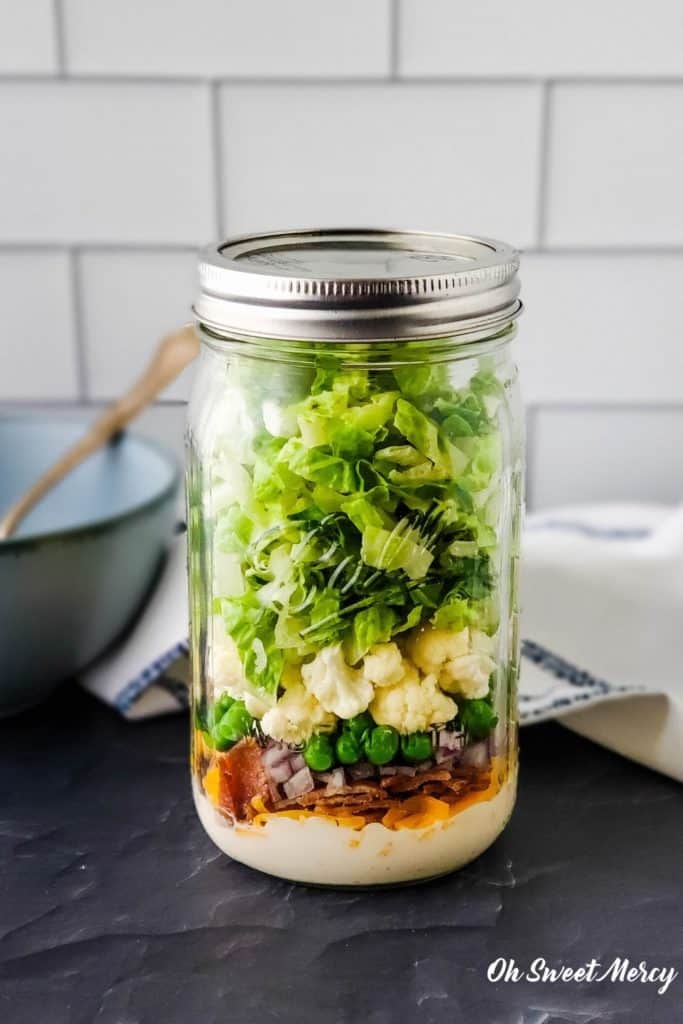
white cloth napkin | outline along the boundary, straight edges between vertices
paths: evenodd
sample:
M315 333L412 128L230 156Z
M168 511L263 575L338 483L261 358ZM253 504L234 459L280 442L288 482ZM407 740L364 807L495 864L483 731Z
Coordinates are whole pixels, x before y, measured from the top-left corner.
M578 733L683 781L683 508L611 505L562 509L529 518L526 523L522 580L522 661L520 685L520 722L524 725L556 717ZM157 588L126 640L83 675L85 688L132 720L184 709L188 704L187 613L184 536L175 540Z

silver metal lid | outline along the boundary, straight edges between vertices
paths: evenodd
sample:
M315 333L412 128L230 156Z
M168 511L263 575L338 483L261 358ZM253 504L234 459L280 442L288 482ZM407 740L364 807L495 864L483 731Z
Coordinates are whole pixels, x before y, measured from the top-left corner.
M200 295L194 310L199 322L217 333L275 338L329 341L411 339L498 330L519 315L518 252L503 243L485 238L391 230L359 229L328 229L242 236L203 250L199 266Z

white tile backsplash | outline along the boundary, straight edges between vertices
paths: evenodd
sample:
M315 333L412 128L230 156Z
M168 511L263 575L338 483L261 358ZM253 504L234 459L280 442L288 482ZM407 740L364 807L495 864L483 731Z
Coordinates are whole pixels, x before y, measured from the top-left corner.
M575 0L567 5L546 0L480 0L476 3L455 3L451 0L401 0L400 71L405 76L481 75L491 77L509 75L539 76L680 75L682 71L683 7L677 0L651 0L646 4L625 4L619 0Z
M55 399L74 399L78 397L78 376L75 331L72 312L72 287L68 254L62 251L42 251L0 250L0 309L2 313L2 330L0 334L0 400L12 400L44 398Z
M389 30L390 0L309 0L286 3L279 0L179 0L169 3L132 0L65 0L66 44L69 70L85 74L188 75L204 77L353 76L383 76L389 72L390 35Z
M0 136L3 140L0 200L0 239L24 242L162 242L195 244L215 234L209 96L204 85L12 82L0 86Z
M585 502L620 501L679 503L683 498L683 405L677 409L541 409L536 412L529 467L532 481L530 500L530 512L551 507Z
M547 243L552 246L683 246L683 81L679 84L557 85L553 91L547 225Z
M86 342L86 377L88 397L95 399L113 398L129 387L153 352L163 334L189 321L196 288L196 253L190 251L179 253L160 251L143 252L87 251L80 256L83 325ZM189 369L161 396L167 399L184 399L188 397L192 374Z
M496 234L524 246L534 240L540 122L540 89L532 85L461 85L441 86L413 85L363 87L358 85L274 86L227 86L222 91L221 118L224 159L223 199L227 231L232 233L271 227L366 224ZM516 156L501 169L501 154L514 151ZM518 146L522 134L526 145Z
M683 401L683 349L680 326L683 322L683 254L558 254L523 255L521 274L525 310L519 322L518 358L525 397L529 402L628 402Z
M518 356L530 414L531 494L538 504L609 497L677 497L683 399L683 189L683 5L677 0L651 0L648 5L582 0L563 6L543 0L480 0L472 5L446 0L250 0L20 0L0 0L0 303L6 327L0 342L0 402L69 404L86 398L98 407L123 391L139 373L161 334L185 319L194 289L194 247L223 233L322 224L385 224L488 234L534 250L525 256ZM146 413L142 426L181 450L184 407L164 404ZM187 397L189 379L169 387L166 400Z
M56 26L54 0L0 0L0 74L35 73L48 74L57 70Z

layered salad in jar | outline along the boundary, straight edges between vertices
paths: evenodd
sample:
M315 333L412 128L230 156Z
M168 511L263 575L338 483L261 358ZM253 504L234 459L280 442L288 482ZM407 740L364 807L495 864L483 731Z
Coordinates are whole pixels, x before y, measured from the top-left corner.
M196 704L192 752L196 803L206 830L223 850L247 864L291 879L334 884L379 884L435 875L462 865L489 845L506 824L514 802L516 765L509 755L509 689L514 687L515 649L510 634L510 479L502 474L504 436L499 426L505 393L492 361L469 360L471 371L454 382L453 366L413 364L391 369L345 367L332 359L321 361L302 396L264 388L272 366L237 359L226 364L221 397L205 433L211 452L203 461L205 477L190 502L190 588L210 590L204 611L204 689Z

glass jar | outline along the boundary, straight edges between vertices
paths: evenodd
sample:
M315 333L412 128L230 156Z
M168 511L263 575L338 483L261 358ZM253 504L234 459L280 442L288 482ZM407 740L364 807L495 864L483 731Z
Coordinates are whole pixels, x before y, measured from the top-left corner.
M207 834L231 857L273 875L307 883L364 886L425 879L456 869L484 851L502 831L514 807L517 775L516 683L518 670L517 579L523 464L522 422L511 345L520 308L517 253L499 242L465 237L377 231L324 231L240 238L203 253L196 313L203 345L189 419L188 518L193 695L192 766L195 803Z

